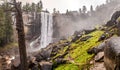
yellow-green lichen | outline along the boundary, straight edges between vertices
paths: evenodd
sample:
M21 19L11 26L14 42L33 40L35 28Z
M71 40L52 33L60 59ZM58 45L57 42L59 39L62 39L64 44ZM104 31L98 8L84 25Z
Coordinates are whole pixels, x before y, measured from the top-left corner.
M70 53L66 55L64 59L70 59L68 60L72 63L70 64L63 64L59 65L56 69L55 67L55 70L82 70L83 69L85 64L86 64L90 61L93 56L94 55L89 55L87 52L87 50L100 44L100 42L98 42L99 37L105 32L101 31L95 31L87 35L85 35L82 37L89 36L94 36L92 37L86 41L82 41L76 40L78 41L71 44L69 50L70 48L69 52ZM64 49L63 52L65 52ZM62 53L62 50L61 51Z
M61 65L54 70L79 70L79 67L77 65L73 64L65 64Z

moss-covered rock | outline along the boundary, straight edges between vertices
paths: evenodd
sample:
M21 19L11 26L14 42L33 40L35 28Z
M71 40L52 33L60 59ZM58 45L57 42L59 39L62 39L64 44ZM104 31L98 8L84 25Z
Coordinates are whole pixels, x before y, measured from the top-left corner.
M68 61L67 63L58 65L55 69L54 67L54 70L81 70L85 68L88 68L90 66L89 62L93 56L94 55L89 55L87 52L87 50L91 48L100 44L100 42L98 42L99 37L104 33L104 31L100 31L98 30L96 31L95 31L89 34L85 35L84 35L79 39L75 42L72 43L68 46L64 47L64 49L58 51L60 52L54 57L57 57L65 53L66 52L67 52L69 53L65 55L63 59L65 60L69 60ZM87 37L90 36L92 36L85 41L81 41L80 39Z

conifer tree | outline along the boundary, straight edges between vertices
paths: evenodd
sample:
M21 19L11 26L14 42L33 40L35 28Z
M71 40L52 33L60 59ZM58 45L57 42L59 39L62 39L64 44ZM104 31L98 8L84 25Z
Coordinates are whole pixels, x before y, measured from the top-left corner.
M83 8L82 12L85 13L86 13L87 9L86 6L83 6Z
M43 7L42 1L40 0L37 5L37 12L41 12Z
M93 12L94 10L93 11L93 6L91 4L90 9L90 11Z
M79 10L80 15L82 12L81 7Z

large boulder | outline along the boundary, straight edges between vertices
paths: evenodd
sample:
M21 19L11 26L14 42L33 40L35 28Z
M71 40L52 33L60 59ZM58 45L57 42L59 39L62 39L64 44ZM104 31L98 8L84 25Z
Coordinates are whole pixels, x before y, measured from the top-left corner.
M114 25L115 23L115 21L109 20L106 25L108 27L110 27Z
M104 51L105 45L106 47L106 42L101 43L99 46L98 46L88 50L87 53L90 54L94 54L92 53L97 54L100 52Z
M117 12L114 12L111 18L112 19L108 21L106 25L107 26L112 26L116 24L117 24L117 19L118 19L120 15L120 11L115 11Z
M52 63L50 62L42 61L39 63L41 68L40 70L52 70Z
M106 47L104 49L104 60L105 66L107 70L120 70L120 42L119 44L120 40L120 37L113 37L107 42L106 43Z
M117 24L118 34L120 37L120 16L117 20L118 26Z
M93 48L88 51L88 53L91 53L89 54L93 53L97 54L98 52L103 51L104 51L104 62L106 69L107 70L120 70L120 42L119 44L120 40L120 37L113 37L111 38L98 46L98 47Z

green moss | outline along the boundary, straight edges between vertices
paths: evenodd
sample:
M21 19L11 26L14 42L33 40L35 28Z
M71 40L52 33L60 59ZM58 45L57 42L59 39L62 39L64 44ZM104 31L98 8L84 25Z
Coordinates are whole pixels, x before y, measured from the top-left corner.
M71 64L64 64L60 65L56 68L54 69L57 70L81 70L85 67L84 66L88 64L89 66L88 62L89 64L89 62L93 56L94 55L89 55L87 52L87 50L100 44L100 42L98 42L99 37L105 32L101 31L95 31L87 35L85 35L82 37L89 36L94 36L86 41L81 41L77 40L77 42L71 44L70 47L69 54L66 55L64 59L70 59L68 60L72 63ZM62 51L61 49L61 52L65 52L65 50ZM72 59L72 62L71 61Z
M53 57L53 59L57 58L59 56L63 55L65 53L69 46L64 47L63 49L59 50L57 54Z
M74 64L65 64L61 65L57 68L54 70L79 70L79 66L78 66Z

